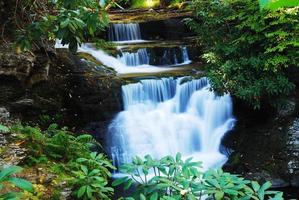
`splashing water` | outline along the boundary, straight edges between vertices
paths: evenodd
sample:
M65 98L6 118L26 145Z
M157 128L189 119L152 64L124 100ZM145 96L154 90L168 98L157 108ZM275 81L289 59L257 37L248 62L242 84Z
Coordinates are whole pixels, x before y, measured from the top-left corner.
M187 47L180 47L178 48L169 48L165 49L160 61L159 61L157 65L160 66L177 66L189 64L192 62L189 58ZM121 52L121 54L117 56L117 59L121 62L127 66L131 66L150 65L152 60L156 59L155 58L151 58L151 54L146 48L142 48L137 50L139 51L135 52Z
M233 128L235 121L232 115L232 102L229 94L222 96L216 96L210 89L208 78L203 78L196 80L191 80L187 77L178 79L168 78L143 80L138 83L129 84L122 87L124 111L120 112L110 125L108 141L113 162L117 166L123 163L130 162L132 157L137 155L142 157L149 154L156 158L160 158L167 155L174 155L180 151L184 157L192 157L198 161L203 161L204 169L218 167L222 166L227 160L226 156L219 152L222 137Z

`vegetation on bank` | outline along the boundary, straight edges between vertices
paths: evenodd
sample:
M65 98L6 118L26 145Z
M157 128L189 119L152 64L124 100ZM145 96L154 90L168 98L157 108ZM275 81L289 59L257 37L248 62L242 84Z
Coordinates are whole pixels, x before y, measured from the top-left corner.
M38 18L34 18L32 22L27 26L19 31L16 43L23 50L31 49L33 44L39 44L50 41L61 40L62 45L68 45L71 52L76 52L78 47L82 42L94 37L106 28L108 23L108 19L104 8L99 5L98 1L92 0L82 0L78 1L64 0L58 0L56 1L51 1L49 8L51 10L47 13L39 14Z
M121 185L124 190L132 189L134 191L131 197L123 197L120 199L148 199L152 200L163 199L173 200L176 199L198 199L205 196L218 200L223 199L254 199L258 200L269 199L283 199L281 192L269 191L271 183L267 182L261 185L254 181L246 180L238 176L227 173L220 170L211 170L204 172L201 169L201 163L197 162L193 162L191 158L183 160L179 152L175 157L167 156L159 160L155 159L148 155L143 159L137 157L133 159L132 163L126 164L119 169L126 175L123 178L117 179L111 184L111 171L116 169L105 155L97 152L101 146L95 141L91 135L85 134L77 135L69 131L65 128L58 128L55 123L45 130L41 130L39 127L25 126L17 124L11 127L1 126L1 133L8 135L15 134L12 142L26 149L26 156L21 163L21 167L17 166L11 166L2 168L0 174L0 199L9 200L12 196L16 199L60 199L64 187L71 188L71 194L70 199L112 199L114 195L114 187ZM41 183L33 183L33 184L23 179L29 176L25 173L15 176L14 174L21 171L23 167L25 172L27 169L38 168L43 169L44 173L54 174L55 178L51 181L50 186L45 186ZM66 182L65 186L59 186L61 182ZM12 184L20 188L11 187Z
M101 148L99 144L95 141L91 135L85 134L76 135L65 128L60 128L55 124L50 125L46 130L42 130L38 127L24 126L20 124L16 124L9 128L1 129L5 130L5 134L16 134L16 135L11 142L26 149L26 156L22 161L22 166L24 170L34 168L42 168L46 174L54 174L55 178L51 182L50 194L48 194L48 199L60 199L60 194L64 188L58 185L60 183L66 181L66 187L72 188L72 195L71 199L110 199L113 194L113 189L107 185L111 175L110 171L115 169L105 155L93 151ZM46 189L42 186L43 190L28 190L22 194L23 199L47 199L44 193ZM10 171L16 167L9 167L0 172L6 173L7 169ZM3 147L2 153L5 153L7 147ZM40 184L35 184L36 188L39 188ZM26 174L21 175L26 176Z
M299 31L298 22L299 6L291 8L283 7L279 9L269 10L265 9L261 10L257 0L225 0L221 1L215 0L208 1L204 0L193 0L193 6L195 19L191 19L187 20L187 24L195 31L198 36L198 44L205 49L203 57L207 62L207 72L212 82L214 89L219 92L229 92L239 98L247 102L256 108L259 108L263 102L275 104L280 103L281 98L284 98L294 90L295 86L288 78L288 70L299 67Z

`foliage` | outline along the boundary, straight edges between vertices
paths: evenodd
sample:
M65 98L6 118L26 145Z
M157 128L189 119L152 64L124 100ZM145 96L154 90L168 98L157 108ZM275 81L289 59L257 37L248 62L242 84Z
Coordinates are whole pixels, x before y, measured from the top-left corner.
M5 168L0 171L0 199L3 200L12 200L20 198L22 196L21 193L17 192L8 192L3 194L1 191L1 190L10 185L11 186L15 186L22 190L29 191L27 192L32 192L34 191L33 187L31 183L23 179L19 178L13 177L14 174L19 172L22 171L22 168L17 166L12 166Z
M20 30L18 36L17 41L17 45L23 50L30 49L35 41L50 40L54 41L55 39L59 39L63 45L68 45L71 52L76 52L79 45L88 38L92 38L99 32L104 30L108 23L108 19L104 10L100 6L98 1L94 0L55 0L51 2L51 7L54 11L50 13L46 13L40 16L26 27Z
M46 128L50 126L51 124L55 124L54 123L62 120L62 116L61 114L51 115L52 116L44 114L43 115L39 115L37 124L41 127L44 128L44 127Z
M287 69L293 67L298 67L299 59L299 40L298 13L299 7L281 9L273 11L259 9L258 1L252 0L225 0L221 1L215 0L208 1L202 0L193 0L193 6L195 19L188 19L187 22L191 29L195 31L198 36L198 44L204 48L205 53L204 58L207 62L207 73L212 81L214 89L219 92L230 92L237 97L248 102L256 108L259 108L264 101L274 102L290 93L294 88L294 84L289 81L287 77Z
M31 165L51 163L51 172L57 174L73 188L73 192L78 199L109 199L113 194L113 189L108 186L108 182L112 175L110 171L115 169L108 158L103 154L90 151L97 143L92 137L91 135L83 135L75 136L65 128L59 129L56 124L52 124L44 131L37 127L17 125L13 126L11 130L15 133L18 133L21 143L27 150L29 157L27 164ZM32 194L24 193L28 199L34 199L43 194L41 189L40 193Z
M145 156L144 160L138 157L134 158L132 164L126 164L120 168L122 173L129 174L113 182L113 187L124 183L124 189L129 189L132 185L137 184L136 192L134 197L129 197L126 199L148 199L152 200L163 199L167 200L192 199L199 199L202 197L209 197L216 200L227 199L254 199L258 200L269 199L282 199L282 192L268 191L272 183L267 182L261 186L256 181L249 181L239 177L236 175L232 175L221 170L210 170L204 173L200 172L200 163L196 162L192 162L192 159L182 160L181 155L178 153L175 158L167 156L159 160L156 160L149 156Z
M13 132L18 133L18 136L21 141L23 146L27 149L29 156L29 163L34 164L42 162L47 162L47 158L68 162L76 159L80 157L88 156L90 152L90 149L92 146L97 144L91 135L84 134L76 137L70 132L68 132L66 128L59 129L56 124L52 124L46 131L42 131L40 128L36 127L17 125L12 127Z
M262 8L277 9L283 7L290 7L299 6L299 2L296 0L259 0L260 4Z
M116 47L115 43L112 42L108 42L104 40L100 39L93 39L93 42L95 46L97 49L101 49L108 53L112 53L115 52L116 48Z
M160 0L132 0L132 8L149 8L158 7L160 3Z
M33 184L34 192L34 193L26 191L24 191L22 195L23 195L23 198L21 199L32 200L38 200L43 199L44 195L45 195L46 189L44 185L38 184Z
M110 199L114 192L113 188L107 186L109 178L112 176L109 170L115 169L109 160L102 154L97 154L96 152L92 152L88 158L79 158L75 161L78 167L71 172L75 174L75 178L72 184L75 188L79 188L75 192L76 198L81 199Z
M0 133L8 133L9 132L9 128L7 126L0 124Z
M111 177L111 173L109 170L109 169L114 170L116 169L107 158L104 154L95 152L91 152L88 157L84 158L79 158L75 161L81 165L85 165L86 166L90 169L100 169L101 176L107 179L110 177Z

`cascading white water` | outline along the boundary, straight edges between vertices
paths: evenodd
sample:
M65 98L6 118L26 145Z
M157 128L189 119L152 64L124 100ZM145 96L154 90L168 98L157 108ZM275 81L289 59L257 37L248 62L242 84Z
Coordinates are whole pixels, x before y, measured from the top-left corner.
M138 83L129 84L122 87L124 110L118 114L109 127L109 140L110 152L115 165L119 165L126 162L130 162L132 157L136 155L143 156L149 154L156 158L160 158L167 155L174 155L179 151L186 157L192 157L196 160L203 161L204 168L219 167L228 159L219 151L221 140L225 133L233 128L235 120L232 115L232 102L229 94L222 96L216 96L213 92L209 90L210 86L207 78L203 78L196 80L191 80L187 77L177 79L167 78L147 80L143 80Z
M149 65L149 61L150 59L147 50L144 48L140 49L139 48L137 52L129 53L131 52L122 52L121 55L118 55L117 58L119 60L124 64L128 66L134 66L145 65Z
M130 41L141 40L141 35L140 28L138 23L128 23L126 24L110 24L108 38L111 41Z
M187 47L181 47L179 48L169 48L165 49L161 60L157 65L160 66L177 66L191 63L191 61L189 58ZM117 56L117 59L121 62L127 66L135 66L146 65L150 65L151 54L149 52L146 48L138 49L138 51L136 52L121 52L121 54Z
M179 65L187 64L191 63L191 60L189 58L187 47L180 47L179 50L177 50L174 48L170 49L166 49L162 57L162 65L178 66Z

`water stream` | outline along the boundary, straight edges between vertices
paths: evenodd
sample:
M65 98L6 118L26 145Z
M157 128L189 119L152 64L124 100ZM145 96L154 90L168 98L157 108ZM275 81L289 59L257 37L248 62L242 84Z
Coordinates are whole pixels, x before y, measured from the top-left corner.
M132 42L137 42L142 41L141 36L140 27L138 23L129 23L125 24L112 24L109 26L108 35L108 39L111 41L124 42L128 41Z
M116 166L126 162L130 162L132 157L136 155L143 156L149 154L156 158L160 158L167 155L174 155L180 151L184 157L192 157L196 160L203 161L204 168L220 167L225 163L227 159L225 155L221 154L219 150L222 136L234 127L235 120L232 114L232 103L230 95L217 96L209 90L210 86L207 78L203 78L196 80L189 80L188 77L176 79L172 78L152 79L142 80L139 82L126 85L122 87L124 111L120 112L110 125L109 130L109 139L110 153Z
M169 66L167 67L173 66L177 66L189 64L191 63L188 52L187 47L178 47L174 48L166 48L163 50L163 54L160 58L148 49L147 48L143 48L139 49L135 52L131 52L121 51L120 55L117 56L117 59L127 66L133 66L148 65Z

